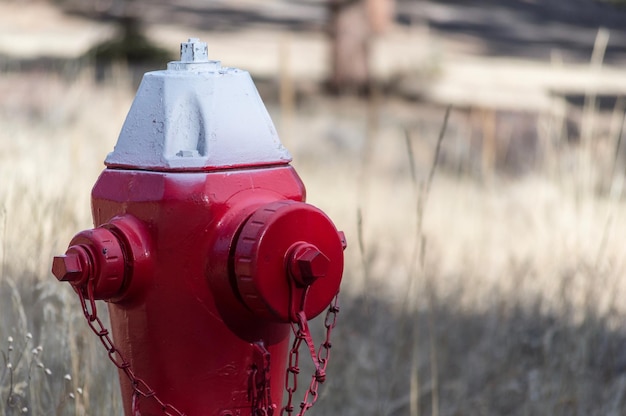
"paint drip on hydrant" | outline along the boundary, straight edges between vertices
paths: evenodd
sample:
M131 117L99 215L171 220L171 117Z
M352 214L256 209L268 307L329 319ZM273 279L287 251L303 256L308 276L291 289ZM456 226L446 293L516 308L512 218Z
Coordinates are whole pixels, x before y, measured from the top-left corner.
M95 228L80 232L72 239L65 254L54 258L52 270L57 279L71 283L79 298L89 325L104 345L110 359L119 368L125 415L237 416L305 413L316 401L318 384L324 382L330 347L330 336L338 313L337 296L342 275L345 238L322 211L305 202L305 187L290 164L291 156L281 144L273 124L249 74L208 59L206 44L194 38L181 45L181 60L169 63L166 70L145 73L114 150L105 158L106 167L92 189L92 211ZM326 311L326 334L316 347L308 327L308 320ZM95 300L105 300L108 306L111 328L102 324ZM313 360L315 370L312 375L298 374L301 359ZM294 394L299 383L305 398L297 405Z

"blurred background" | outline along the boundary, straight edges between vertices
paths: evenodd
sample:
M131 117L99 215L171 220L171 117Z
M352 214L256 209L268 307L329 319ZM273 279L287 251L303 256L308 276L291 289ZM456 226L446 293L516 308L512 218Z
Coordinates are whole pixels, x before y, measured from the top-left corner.
M208 43L210 58L250 72L307 188L308 201L326 211L348 238L345 274L329 375L312 414L377 415L626 415L626 244L625 158L626 62L626 3L619 0L300 0L175 1L108 0L4 1L0 2L0 373L0 415L122 415L116 372L95 336L88 331L77 297L50 274L51 256L63 252L74 233L91 226L90 191L114 145L143 73L177 59L180 42L195 36ZM316 321L316 340L320 341L322 325Z

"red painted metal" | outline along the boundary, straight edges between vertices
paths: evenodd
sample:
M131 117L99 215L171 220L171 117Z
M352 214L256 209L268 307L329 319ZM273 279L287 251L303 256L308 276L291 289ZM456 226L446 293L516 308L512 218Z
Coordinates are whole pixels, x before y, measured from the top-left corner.
M69 281L80 295L86 317L109 351L109 355L119 368L126 415L187 415L246 416L273 412L281 406L291 348L289 340L292 322L302 327L306 320L322 312L338 293L342 272L345 240L325 214L305 202L304 186L293 168L285 163L272 166L189 172L165 172L108 168L100 176L92 191L92 212L96 228L76 234L65 255L54 258L53 273L61 280ZM93 299L107 300L112 328L112 341L98 318ZM322 360L319 367L324 369L328 361ZM331 344L327 338L326 353Z

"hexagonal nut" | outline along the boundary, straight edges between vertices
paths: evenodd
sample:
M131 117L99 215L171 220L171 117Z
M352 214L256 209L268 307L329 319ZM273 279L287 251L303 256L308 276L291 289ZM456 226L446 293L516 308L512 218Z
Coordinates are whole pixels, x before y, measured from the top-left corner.
M81 279L83 274L83 269L79 255L75 253L68 253L66 254L54 257L52 267L52 272L59 281L75 282Z
M297 266L301 283L308 285L312 284L317 279L326 276L330 265L330 259L314 246L309 246L300 251L296 252L294 257L294 261Z

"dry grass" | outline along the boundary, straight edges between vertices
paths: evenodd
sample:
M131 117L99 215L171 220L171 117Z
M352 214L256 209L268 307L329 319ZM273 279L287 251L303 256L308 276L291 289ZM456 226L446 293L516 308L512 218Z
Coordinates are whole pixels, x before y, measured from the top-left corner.
M308 189L309 201L327 211L349 238L342 306L328 382L313 413L352 415L536 415L617 415L626 413L626 333L623 323L626 311L620 301L625 295L626 247L619 242L626 228L626 207L619 188L623 170L619 161L615 179L607 174L616 154L615 129L600 130L602 118L595 120L597 144L581 151L561 134L562 119L548 114L531 119L541 146L528 150L518 143L508 144L506 158L524 153L523 175L492 167L478 143L485 128L468 112L453 108L441 151L440 163L429 182L437 138L445 110L380 97L371 103L311 97L302 102L281 121L281 110L271 103L270 109ZM0 86L0 346L5 362L0 361L0 415L121 414L115 371L83 321L78 301L66 285L58 284L49 272L52 254L62 252L74 232L91 226L88 196L106 153L111 151L134 92L125 84L95 86L88 72L71 83L50 75L2 75ZM495 149L495 162L504 160Z
M119 395L115 386L115 371L103 362L104 358L95 341L87 332L80 314L80 305L69 287L56 283L50 272L51 256L64 250L68 240L77 231L91 226L89 198L90 189L101 169L103 157L112 147L132 95L122 88L99 88L92 84L88 75L71 83L65 82L52 75L34 74L30 75L4 75L0 80L0 123L3 127L0 137L0 230L2 274L0 278L0 347L4 360L0 365L1 415L25 414L44 415L87 414L84 409L100 409L89 414L119 414ZM13 339L14 351L10 351L9 336Z

